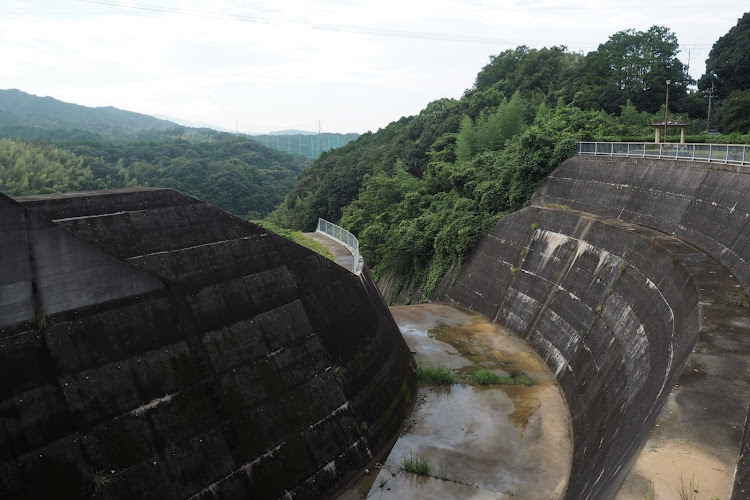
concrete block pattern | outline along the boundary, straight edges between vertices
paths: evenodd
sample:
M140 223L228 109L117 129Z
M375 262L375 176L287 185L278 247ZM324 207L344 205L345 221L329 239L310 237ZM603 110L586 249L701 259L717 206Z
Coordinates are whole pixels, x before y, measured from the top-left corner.
M496 320L522 337L536 350L554 372L566 395L571 413L574 441L573 464L567 498L597 498L614 494L623 478L622 473L648 432L697 335L695 316L685 313L698 307L695 286L684 266L645 233L618 222L559 208L529 207L503 218L481 242L466 264L446 299L482 311L497 311ZM495 244L498 234L526 236L525 242L516 237L511 245L501 248ZM510 277L494 269L508 266L507 262L519 262ZM488 276L494 273L506 278L476 280L477 275ZM530 231L517 231L529 221L534 221ZM677 344L689 346L678 350ZM516 252L508 256L509 248Z
M411 355L365 267L359 277L300 246L192 198L170 190L136 189L23 198L23 205L0 196L0 247L20 271L0 282L0 297L13 296L0 307L0 497L44 496L35 479L51 477L61 482L60 493L68 498L95 494L115 498L214 498L218 497L277 498L288 493L301 499L331 496L386 449L411 407L417 387Z
M634 223L672 234L709 255L731 270L746 288L750 285L750 248L747 234L750 206L746 194L750 188L750 178L746 175L728 173L722 165L704 164L673 160L644 159L630 160L596 157L576 157L567 161L551 175L548 182L534 194L533 203L539 205L553 203Z

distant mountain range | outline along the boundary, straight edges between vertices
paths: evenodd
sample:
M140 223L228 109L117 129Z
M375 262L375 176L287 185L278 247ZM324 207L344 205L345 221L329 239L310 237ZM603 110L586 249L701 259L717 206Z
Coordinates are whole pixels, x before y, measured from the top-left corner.
M290 130L274 131L268 133L270 134L253 134L259 136L266 135L275 136L279 135L283 136L290 135L316 135L318 132L307 131L295 129L288 129Z
M165 130L178 127L177 123L152 117L144 114L121 110L113 107L88 107L64 102L51 97L40 97L15 89L0 90L0 129L11 127L33 127L51 130L68 129L75 129L107 136L132 133L149 130Z
M228 128L205 122L196 122L170 116L158 114L154 115L155 117L160 119L169 121L185 127L193 128L210 129L223 132L231 133L235 133L235 130L228 129Z
M189 135L204 133L206 129L235 134L230 130L210 124L193 122L164 116L160 118L110 107L90 107L64 102L51 97L40 97L16 89L0 90L0 137L31 140L44 140L53 142L97 140L97 136L125 143L144 139L146 133L152 139L157 139L154 133L164 135L182 134ZM325 151L342 146L357 138L358 134L319 133L294 129L271 132L266 135L243 135L259 142L270 148L292 154L314 159Z

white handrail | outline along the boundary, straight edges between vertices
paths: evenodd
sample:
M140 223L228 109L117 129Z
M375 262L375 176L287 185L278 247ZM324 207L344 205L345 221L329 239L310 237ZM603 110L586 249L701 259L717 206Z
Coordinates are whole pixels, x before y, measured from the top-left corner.
M354 260L352 272L356 273L359 267L359 262L360 258L358 240L352 233L332 223L321 218L319 218L317 232L320 232L335 240L344 246L352 253Z
M599 155L633 157L645 157L667 159L674 159L703 162L718 162L726 164L732 164L750 166L750 145L718 144L708 144L692 143L688 144L676 143L627 142L578 142L578 155Z

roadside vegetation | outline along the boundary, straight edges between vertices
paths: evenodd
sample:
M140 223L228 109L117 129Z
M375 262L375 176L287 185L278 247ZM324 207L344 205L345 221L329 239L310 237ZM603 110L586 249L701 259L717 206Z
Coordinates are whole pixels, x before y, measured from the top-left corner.
M335 262L335 260L331 252L327 247L315 240L307 236L300 231L295 231L279 227L271 222L260 220L252 220L252 222L270 231L293 241Z

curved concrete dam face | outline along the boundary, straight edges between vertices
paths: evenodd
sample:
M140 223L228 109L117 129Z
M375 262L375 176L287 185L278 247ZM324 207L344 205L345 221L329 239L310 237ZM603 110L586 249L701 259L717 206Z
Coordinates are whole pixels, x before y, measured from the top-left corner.
M631 468L669 397L675 410L691 414L692 422L677 414L668 417L679 422L678 438L698 443L711 441L711 453L730 455L721 466L729 470L725 492L731 490L732 472L739 459L733 498L742 498L739 485L748 475L741 450L750 449L742 435L748 405L747 370L747 309L734 307L737 317L729 327L741 329L739 337L699 341L697 354L690 355L700 335L710 334L711 306L722 299L707 296L721 274L730 291L741 285L709 257L721 262L746 286L750 281L750 232L746 230L750 209L748 176L707 165L687 162L577 157L566 161L534 196L531 206L501 219L493 230L483 238L457 276L447 275L433 298L459 304L479 312L518 334L542 356L555 373L569 404L573 437L573 462L566 499L614 498ZM704 384L700 398L674 387ZM711 428L723 429L715 440L696 436ZM728 392L735 398L712 400L704 394ZM716 370L725 374L713 376L707 358L715 357ZM679 375L690 357L690 376ZM719 356L713 349L727 347Z
M750 232L748 228L750 217L750 170L746 167L662 159L595 157L578 156L568 160L550 175L549 180L534 194L532 205L557 204L619 220L630 222L670 234L706 253L732 272L743 286L750 287Z
M11 199L0 195L0 422L0 498L64 497L177 498L318 498L332 495L390 446L411 406L416 387L411 355L366 269L358 276L287 240L176 191L161 189L135 189Z

